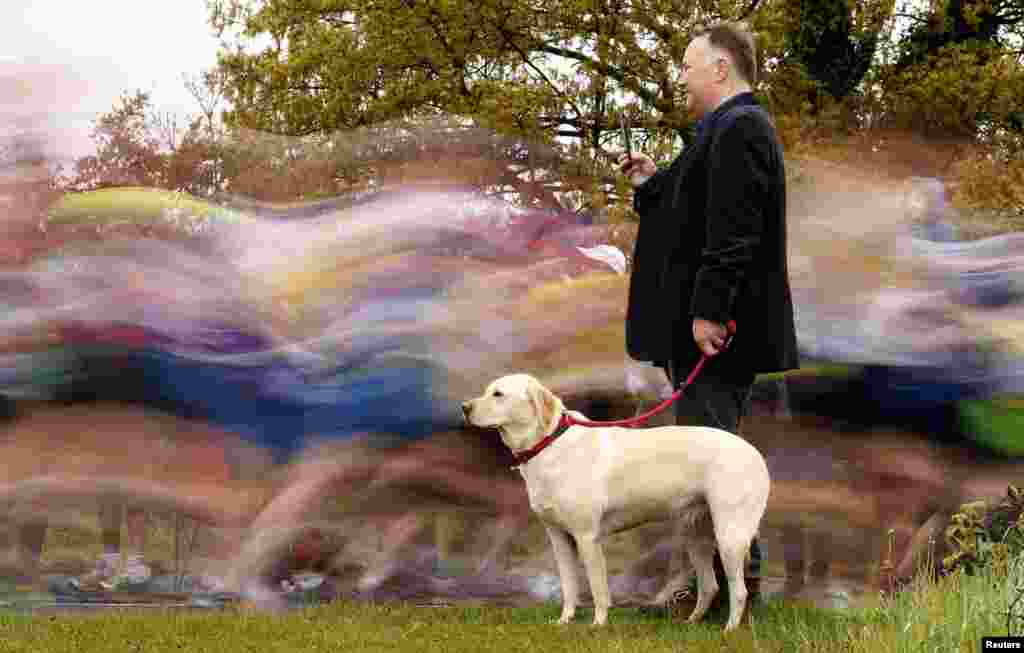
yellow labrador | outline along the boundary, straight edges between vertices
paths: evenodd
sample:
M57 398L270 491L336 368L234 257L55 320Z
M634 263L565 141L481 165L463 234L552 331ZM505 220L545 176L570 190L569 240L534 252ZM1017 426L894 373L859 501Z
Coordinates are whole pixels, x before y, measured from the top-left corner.
M543 520L554 552L562 586L563 609L558 623L568 623L576 613L579 585L572 537L588 576L595 607L594 625L605 625L610 602L606 564L601 544L603 537L652 521L675 520L698 581L698 602L688 621L701 620L719 589L713 570L713 557L717 547L725 567L730 590L730 611L726 632L738 626L748 597L744 579L745 559L766 508L771 485L764 458L752 445L734 434L714 428L669 426L643 429L571 426L562 431L563 402L534 378L522 373L493 380L482 396L462 403L466 422L478 427L498 428L503 441L522 462L518 468L526 483L532 510ZM664 602L688 583L692 571L683 565L681 551L673 559L671 576L656 600Z

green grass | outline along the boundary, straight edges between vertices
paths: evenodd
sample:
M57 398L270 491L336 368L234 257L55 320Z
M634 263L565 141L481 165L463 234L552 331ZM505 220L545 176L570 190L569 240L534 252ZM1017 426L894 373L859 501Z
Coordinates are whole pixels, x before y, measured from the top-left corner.
M54 653L66 651L122 652L207 651L219 653L294 651L386 651L505 652L542 650L546 653L589 651L686 651L693 653L764 651L775 652L838 650L900 653L914 651L977 651L982 637L1005 634L1009 596L1007 576L986 570L974 577L957 574L936 582L924 578L899 596L864 607L842 611L821 609L803 602L775 599L754 606L744 626L727 635L722 632L723 614L692 626L677 616L647 614L628 608L612 608L609 627L596 629L589 626L590 610L584 610L574 625L560 626L549 623L558 616L558 606L552 603L523 608L471 605L443 608L394 603L341 602L275 615L234 609L217 612L110 612L99 614L34 616L0 612L0 651ZM1021 573L1010 574L1019 583Z
M244 220L243 214L216 205L187 194L158 189L135 187L122 187L65 195L49 210L49 221L54 224L80 223L85 222L106 224L123 221L157 220L162 218L167 209L179 209L186 215L202 218L218 217L233 220Z
M553 604L522 608L472 606L451 608L419 607L399 603L377 604L342 602L276 616L236 610L216 613L134 612L79 616L0 615L0 650L9 651L215 651L219 653L327 650L332 651L544 651L554 653L565 651L718 651L723 649L734 651L790 651L797 642L838 645L845 636L851 617L794 604L771 602L758 607L752 625L723 637L721 619L688 626L679 618L641 614L634 610L612 610L610 626L599 630L589 626L590 610L584 610L577 623L564 627L552 624L560 609Z
M919 577L911 589L880 605L862 612L865 623L852 641L849 650L877 653L900 653L914 651L979 651L982 636L1007 635L1007 612L1024 575L1018 567L1007 576L986 568L973 577L958 573L935 582ZM1016 618L1011 625L1012 634L1021 635L1024 624Z

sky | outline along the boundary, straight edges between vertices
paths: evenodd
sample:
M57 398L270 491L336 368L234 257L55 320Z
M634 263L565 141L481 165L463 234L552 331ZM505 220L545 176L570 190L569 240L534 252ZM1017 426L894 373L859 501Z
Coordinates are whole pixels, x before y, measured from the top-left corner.
M9 134L12 129L46 130L52 153L64 161L93 152L89 134L97 115L111 110L122 91L140 89L150 92L156 109L183 115L196 112L196 106L184 86L183 74L196 74L215 65L219 43L208 24L207 0L88 0L0 0L0 129Z

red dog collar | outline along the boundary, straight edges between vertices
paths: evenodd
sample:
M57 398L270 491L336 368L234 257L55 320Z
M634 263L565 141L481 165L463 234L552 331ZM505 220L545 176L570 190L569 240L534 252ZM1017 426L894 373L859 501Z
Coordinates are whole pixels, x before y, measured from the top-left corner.
M570 428L573 424L567 413L563 413L554 432L546 436L530 449L513 453L518 463L522 465L526 463L540 453Z

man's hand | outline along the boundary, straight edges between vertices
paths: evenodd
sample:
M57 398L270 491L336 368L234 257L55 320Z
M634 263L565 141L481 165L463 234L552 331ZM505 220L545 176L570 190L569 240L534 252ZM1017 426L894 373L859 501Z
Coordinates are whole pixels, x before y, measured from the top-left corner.
M633 153L632 155L624 154L618 159L621 172L630 178L629 179L634 187L639 187L657 172L657 168L653 160L643 154Z
M706 356L714 356L722 350L726 342L728 331L725 325L699 318L694 318L692 328L694 339L698 347Z

